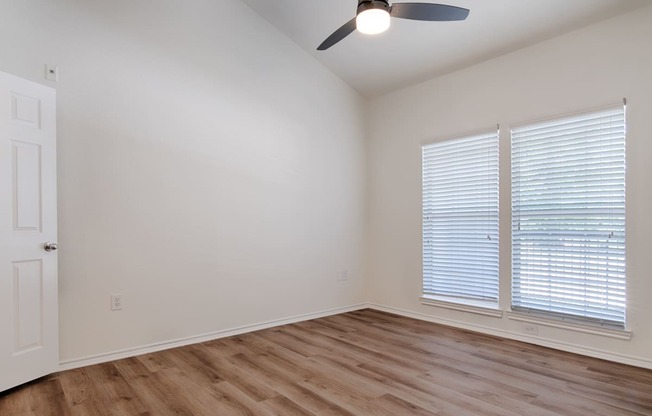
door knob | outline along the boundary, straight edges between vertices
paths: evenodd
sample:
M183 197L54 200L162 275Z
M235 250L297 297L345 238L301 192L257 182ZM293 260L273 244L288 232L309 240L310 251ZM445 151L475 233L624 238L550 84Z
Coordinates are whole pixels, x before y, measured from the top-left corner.
M58 248L58 247L57 243L53 242L46 242L44 245L44 247L45 251L49 251L48 252L57 250Z

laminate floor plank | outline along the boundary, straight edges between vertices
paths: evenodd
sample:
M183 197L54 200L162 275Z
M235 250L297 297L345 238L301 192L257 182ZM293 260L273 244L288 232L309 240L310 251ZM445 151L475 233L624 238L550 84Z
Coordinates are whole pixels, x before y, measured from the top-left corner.
M371 401L364 414L372 416L395 416L399 415L422 416L437 416L437 414L429 411L421 407L407 401L401 399L390 394L386 394L378 399Z
M389 368L386 366L371 364L364 364L359 367L383 376L397 384L404 386L424 394L439 398L440 400L454 405L462 409L467 409L486 416L515 416L516 414L508 410L503 410L492 404L483 402L470 396L467 396L460 392L456 391L448 386L444 386L431 383L429 381L419 377L410 377L403 374L399 368Z
M442 371L434 371L420 378L429 382L442 387L448 388L475 399L489 403L497 407L520 414L526 414L529 416L555 416L556 414L545 409L532 404L532 402L539 396L534 393L500 383L495 383L489 380L475 377L469 377L462 379L453 375L442 374Z
M289 399L294 403L300 403L305 410L320 416L355 416L355 413L350 412L341 406L330 400L328 395L320 394L302 385L303 382L298 382L282 388L283 396Z
M280 394L263 381L227 360L228 356L224 356L218 347L200 345L188 350L189 354L195 356L199 362L207 368L217 372L223 380L228 380L229 384L233 386L254 401L257 402L278 396Z
M593 397L597 400L602 400L602 398L612 398L630 399L622 402L625 407L629 407L631 400L641 399L641 401L648 403L652 403L652 389L650 386L644 391L627 388L597 380L585 376L580 372L571 372L551 369L546 367L536 366L526 362L519 361L517 357L509 357L504 355L497 361L507 366L535 373L539 376L544 377L548 380L555 380L566 384L568 391L589 397ZM477 356L487 360L491 358L486 355L481 354Z
M369 402L376 399L375 396L356 390L352 390L347 382L326 377L319 376L301 381L298 384L302 387L327 400L333 403L337 403L341 407L353 414L360 415L365 413L361 412L366 408Z
M54 377L43 380L42 385L37 386L35 385L28 389L29 394L27 397L30 413L41 416L68 416L73 414L71 409L66 405L65 398L65 394L57 377Z
M380 341L360 336L357 331L348 333L346 335L340 334L334 335L332 330L316 325L312 330L316 335L320 334L330 339L334 342L341 348L356 354L361 357L367 357L366 361L384 361L393 362L408 367L412 367L416 364L414 360L407 359L405 353L409 344L406 343L406 348L403 349L395 348L390 352L392 346L388 344L384 344Z
M94 371L91 367L86 367L65 372L59 374L59 381L65 395L66 403L72 414L76 416L94 415L101 416L112 416L111 413L112 406L104 406L108 398L105 394L104 388L99 384L95 385L95 382L88 373Z
M150 414L148 408L136 394L132 388L112 363L107 363L85 368L87 375L92 381L93 385L97 385L97 389L103 398L103 401L111 403L110 412L116 415L128 414L145 416Z
M299 328L305 332L307 336L317 340L321 340L327 344L331 344L331 348L321 350L320 355L324 353L324 350L329 350L336 354L344 355L350 358L361 362L374 361L381 359L394 360L398 360L391 356L369 349L368 345L359 345L351 338L352 332L343 334L333 330L330 327L321 325L313 321L311 326L303 326ZM399 358L398 361L407 364Z
M135 358L113 362L117 369L129 382L133 390L150 410L152 415L170 416L175 415L196 415L201 402L206 403L210 402L205 391L198 390L195 384L188 381L184 374L176 368L162 369L155 372L150 372L141 361Z
M268 329L53 374L0 394L0 416L314 416L652 416L652 371L431 323L367 309Z
M40 380L6 391L0 394L0 414L17 415L33 415L32 407L37 404L32 403L30 388L30 384L40 384L42 382Z
M268 410L272 415L279 416L319 416L310 412L293 402L289 399L283 396L279 396L271 399L265 400L262 404L263 408Z

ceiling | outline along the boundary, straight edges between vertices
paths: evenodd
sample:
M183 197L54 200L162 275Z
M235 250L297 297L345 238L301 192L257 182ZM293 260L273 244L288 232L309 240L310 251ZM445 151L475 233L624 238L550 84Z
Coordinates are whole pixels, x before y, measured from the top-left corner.
M318 52L316 47L336 29L355 16L357 0L242 0L365 97L373 97L483 61L559 35L604 19L649 5L649 0L436 0L432 1L471 9L468 20L461 22L422 22L392 18L392 25L388 31L380 35L370 36L356 32L326 51Z

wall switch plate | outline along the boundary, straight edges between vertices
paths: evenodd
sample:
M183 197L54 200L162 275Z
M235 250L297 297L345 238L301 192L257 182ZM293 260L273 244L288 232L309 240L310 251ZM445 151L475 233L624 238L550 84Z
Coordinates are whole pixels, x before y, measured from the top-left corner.
M114 311L122 310L123 308L123 295L119 294L112 294L111 297L111 310Z
M45 67L45 77L47 80L54 81L58 81L58 67L59 66L46 64Z

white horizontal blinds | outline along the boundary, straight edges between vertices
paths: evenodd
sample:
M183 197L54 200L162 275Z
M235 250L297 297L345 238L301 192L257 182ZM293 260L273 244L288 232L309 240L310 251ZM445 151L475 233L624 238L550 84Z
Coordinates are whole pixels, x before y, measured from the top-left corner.
M513 309L547 314L609 326L624 327L626 299L625 258L625 109L619 108L580 115L516 128L512 130L512 236L513 264L512 297Z
M496 131L491 133L425 145L422 149L423 277L423 291L425 296L449 297L453 301L463 299L498 302L498 135Z

